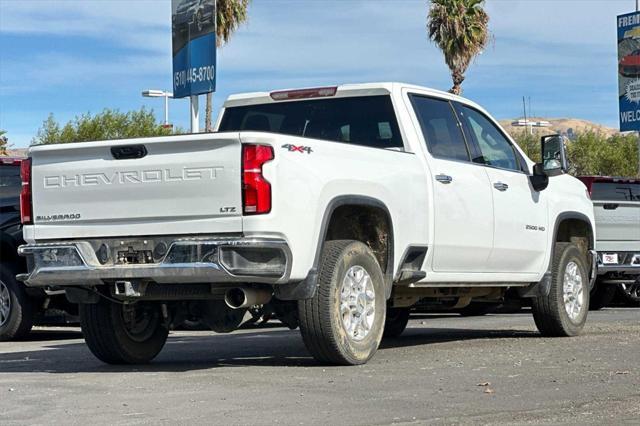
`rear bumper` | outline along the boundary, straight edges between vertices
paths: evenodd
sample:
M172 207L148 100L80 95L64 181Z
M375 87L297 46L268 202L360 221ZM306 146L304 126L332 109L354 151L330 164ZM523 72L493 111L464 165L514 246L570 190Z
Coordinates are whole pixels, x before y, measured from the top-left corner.
M18 253L28 258L29 272L18 276L28 287L65 286L90 286L106 284L121 280L147 282L162 284L229 283L255 283L278 284L287 283L290 274L292 259L291 252L285 240L270 238L239 238L228 238L178 239L171 242L162 258L153 263L119 264L105 264L98 261L99 252L95 250L96 241L81 241L24 245L19 248Z
M611 273L633 275L640 275L640 251L606 251L600 250L598 253L598 275L603 275ZM617 255L618 263L612 264L603 264L603 258L605 254L613 254Z

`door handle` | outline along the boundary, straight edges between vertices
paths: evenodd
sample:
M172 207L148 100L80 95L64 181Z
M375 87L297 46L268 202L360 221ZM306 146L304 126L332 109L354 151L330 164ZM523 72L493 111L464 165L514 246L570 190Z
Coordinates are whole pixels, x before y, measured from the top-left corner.
M619 206L619 204L616 204L613 203L609 204L604 204L603 207L606 210L616 210Z
M497 182L492 186L498 190L503 192L505 191L509 188L508 184L501 182Z
M450 184L453 180L452 176L441 174L435 176L436 181L437 181L444 184Z

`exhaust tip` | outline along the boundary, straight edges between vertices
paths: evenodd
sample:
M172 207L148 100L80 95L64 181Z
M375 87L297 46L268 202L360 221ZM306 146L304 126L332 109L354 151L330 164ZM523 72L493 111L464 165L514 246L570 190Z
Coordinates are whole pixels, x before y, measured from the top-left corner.
M234 288L226 291L224 299L227 306L233 309L239 309L247 305L248 299L247 301L247 296L244 290L240 288Z

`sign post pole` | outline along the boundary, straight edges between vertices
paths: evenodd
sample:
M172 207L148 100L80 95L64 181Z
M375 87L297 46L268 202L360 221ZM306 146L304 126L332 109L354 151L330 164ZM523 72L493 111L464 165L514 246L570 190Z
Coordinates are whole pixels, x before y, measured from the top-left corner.
M198 95L191 95L190 98L190 109L191 113L190 115L191 133L199 133L199 100Z
M216 0L171 0L172 20L173 85L173 98L190 98L190 125L192 133L200 133L199 118L199 95L216 92L216 19Z

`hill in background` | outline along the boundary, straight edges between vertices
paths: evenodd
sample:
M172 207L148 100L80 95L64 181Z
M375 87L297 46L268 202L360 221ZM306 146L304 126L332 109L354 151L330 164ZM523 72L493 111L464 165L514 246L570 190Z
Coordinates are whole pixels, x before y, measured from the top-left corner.
M550 119L546 118L532 117L529 121L548 121L552 125L549 127L539 128L533 127L534 134L541 135L558 133L571 138L577 133L581 133L590 131L604 135L609 137L619 133L618 130L598 124L586 120L571 118L558 118ZM500 124L512 135L526 131L525 127L518 127L512 126L512 122L518 120L500 120Z

